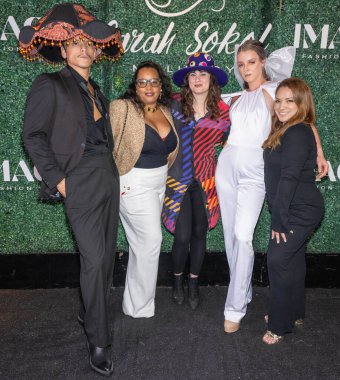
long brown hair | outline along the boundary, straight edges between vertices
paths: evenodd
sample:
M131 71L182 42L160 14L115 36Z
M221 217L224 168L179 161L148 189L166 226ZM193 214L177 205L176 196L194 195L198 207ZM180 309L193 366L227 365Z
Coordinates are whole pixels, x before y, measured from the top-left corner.
M266 52L263 45L260 41L256 40L248 39L250 40L247 40L238 48L237 55L242 52L249 51L249 50L253 51L257 54L261 61L266 60ZM266 72L264 66L263 68L263 73L262 71L263 76L267 81L272 80ZM248 83L244 81L244 88L247 89L249 88Z
M294 101L297 105L298 109L295 115L285 123L280 122L275 112L273 116L271 131L268 137L262 145L263 148L269 148L273 149L280 145L280 141L283 135L290 127L299 123L315 124L315 110L312 93L308 85L301 78L289 78L282 81L276 89L276 95L280 88L289 88L292 92Z
M214 120L218 119L220 115L218 104L221 99L221 88L217 84L215 76L210 72L210 79L208 95L206 101L207 110L211 119ZM188 121L195 112L193 108L193 102L194 98L191 90L189 86L188 77L190 73L184 78L184 84L182 87L181 95L182 107L182 111L186 121Z

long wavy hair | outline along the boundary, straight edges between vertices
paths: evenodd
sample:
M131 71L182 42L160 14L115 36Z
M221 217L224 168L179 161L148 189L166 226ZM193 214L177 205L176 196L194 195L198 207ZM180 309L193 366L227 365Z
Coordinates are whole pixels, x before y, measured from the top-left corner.
M157 104L160 104L169 107L172 97L171 83L169 77L165 73L161 66L157 63L153 61L142 61L138 66L134 74L133 78L128 87L127 91L119 99L126 99L131 101L136 107L140 111L144 112L144 104L140 100L137 94L136 89L136 82L138 75L139 71L144 68L151 68L156 70L158 74L161 81L161 86L162 90L161 95L157 100Z
M212 120L218 119L220 115L218 104L221 99L221 89L216 80L215 76L210 72L210 78L208 95L206 101L206 105L209 116ZM189 120L195 112L193 106L194 97L189 85L188 78L190 74L189 72L184 79L184 85L182 86L181 97L182 107L182 111L186 121L190 121Z
M238 48L237 55L239 55L239 53L251 50L255 52L257 54L261 61L266 60L266 51L263 45L260 41L256 40L248 39L250 40L247 40ZM272 80L266 72L265 68L263 66L262 76L268 81ZM248 83L244 81L244 88L247 89L249 88Z
M312 92L306 82L299 78L289 78L282 81L277 88L276 95L280 88L289 88L292 92L294 101L298 107L296 114L291 117L286 123L280 122L275 112L272 118L272 125L270 134L261 147L275 149L279 145L282 137L287 130L294 125L301 123L303 123L315 125L315 110Z

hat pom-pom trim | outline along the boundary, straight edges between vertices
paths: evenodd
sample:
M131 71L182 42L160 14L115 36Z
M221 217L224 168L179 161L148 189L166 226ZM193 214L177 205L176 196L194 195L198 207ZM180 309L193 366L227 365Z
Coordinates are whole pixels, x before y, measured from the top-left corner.
M71 37L66 39L64 38L49 39L44 36L45 33L41 33L41 31L35 32L30 42L26 44L22 42L19 43L19 51L24 59L31 62L39 60L54 65L62 63L63 62L53 62L42 56L39 52L40 49L45 46L55 46L62 47L62 41L69 45L69 40L74 39L79 36L80 39L86 38L95 44L96 48L101 49L101 52L94 62L102 61L103 59L108 60L116 63L124 53L124 49L121 43L120 44L121 35L118 29L115 34L105 39L96 39L81 30L77 30L74 30ZM117 45L118 52L115 56L111 56L105 53L105 49L115 45Z

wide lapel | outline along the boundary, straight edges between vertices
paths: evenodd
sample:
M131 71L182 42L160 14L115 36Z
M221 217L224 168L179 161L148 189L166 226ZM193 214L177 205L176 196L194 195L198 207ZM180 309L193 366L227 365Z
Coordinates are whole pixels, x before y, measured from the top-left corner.
M114 145L112 131L109 114L109 103L107 99L102 93L97 86L97 92L99 97L101 101L104 106L105 110L105 123L108 140L109 147L111 151L113 151Z
M86 139L87 133L87 129L85 108L79 87L75 79L70 71L68 67L66 67L60 71L60 76L63 81L69 97L70 104L72 104L75 110L74 114L75 122L80 126L84 136L84 139Z

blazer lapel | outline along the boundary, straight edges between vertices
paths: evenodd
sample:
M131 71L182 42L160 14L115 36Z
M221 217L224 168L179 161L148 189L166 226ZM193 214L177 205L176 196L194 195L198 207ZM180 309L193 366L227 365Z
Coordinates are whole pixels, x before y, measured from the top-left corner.
M109 103L105 96L103 95L99 89L98 90L98 95L101 101L104 106L105 110L105 123L108 141L109 146L112 152L114 147L114 142L113 138L112 131L109 114L108 113L109 107Z
M174 128L174 124L172 116L170 112L167 107L161 106L160 108L162 112L166 118L169 122L172 127L173 128Z
M69 69L66 67L60 71L60 76L67 90L69 98L70 103L73 105L75 112L74 111L75 122L79 124L84 135L84 138L86 138L87 132L86 120L85 109L82 97L77 83Z

